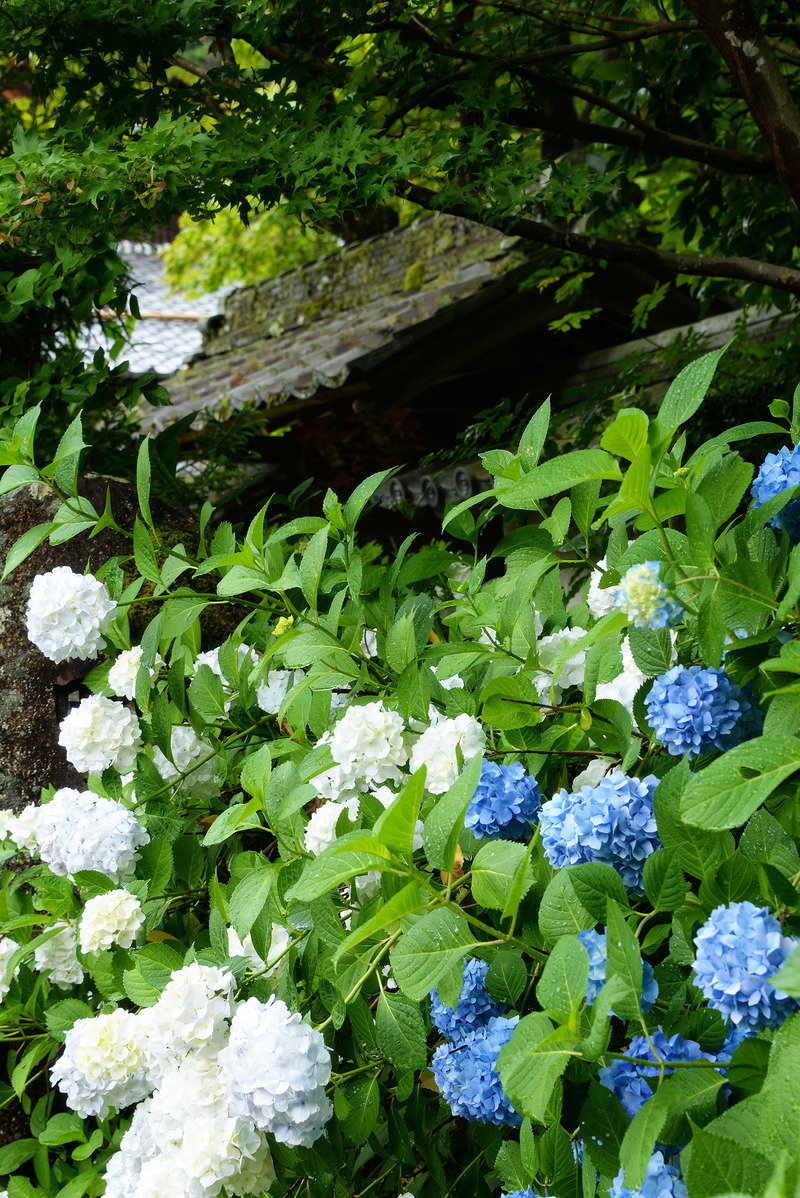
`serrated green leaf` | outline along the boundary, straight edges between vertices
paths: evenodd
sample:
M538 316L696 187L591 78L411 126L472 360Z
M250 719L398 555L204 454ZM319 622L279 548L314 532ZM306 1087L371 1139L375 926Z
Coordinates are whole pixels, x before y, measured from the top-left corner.
M425 915L404 933L392 955L392 972L401 990L413 1001L424 998L447 971L464 957L471 957L474 940L464 917L449 909L439 908Z
M156 583L161 583L161 578L154 547L146 527L137 517L134 524L133 537L134 558L137 571L147 580Z
M423 840L429 863L434 868L451 870L456 847L467 809L477 787L482 766L482 758L478 755L471 760L450 788L439 798L423 826Z
M497 1068L505 1093L517 1111L538 1123L547 1123L546 1112L553 1089L572 1055L577 1055L575 1043L566 1028L554 1028L548 1016L541 1012L536 1012L523 1018L516 1027L510 1041L502 1048L498 1058Z
M570 869L566 868L557 872L548 885L541 902L539 912L539 928L546 940L553 943L562 936L572 935L580 931L594 928L597 919L578 898L570 874Z
M645 413L635 408L625 408L617 414L616 418L605 430L601 438L601 447L614 455L625 457L629 461L634 459L647 443L648 419Z
M590 862L569 867L569 877L576 896L580 902L594 917L596 922L605 922L608 898L612 899L623 908L629 906L624 884L619 874L611 866L601 862Z
M45 1014L45 1021L49 1032L56 1040L63 1040L66 1033L76 1021L86 1018L92 1018L94 1014L93 1010L83 1001L73 998L66 998L49 1007Z
M742 826L778 785L800 768L800 742L796 738L773 735L754 738L730 750L687 782L680 805L681 818L688 824L710 830L721 830Z
M494 1000L514 1007L521 996L528 981L528 971L520 955L511 951L501 950L492 960L484 982L487 991Z
M624 918L623 911L615 901L609 899L607 910L607 928L606 945L608 962L607 967L607 978L621 978L625 986L625 994L615 1000L614 1013L624 1019L636 1019L640 1015L643 980L643 967L639 947L634 933Z
M238 935L243 940L268 904L274 882L277 867L272 862L266 862L261 868L255 869L238 884L230 897L230 920Z
M416 826L420 808L424 795L426 768L423 766L413 775L399 795L390 805L375 823L373 831L378 840L388 849L403 856L411 857Z
M589 1093L581 1112L581 1133L584 1143L584 1150L588 1150L598 1169L607 1176L614 1177L619 1170L620 1162L619 1156L623 1140L630 1124L630 1120L616 1095L593 1079L590 1084Z
M427 1056L425 1026L417 1004L404 995L382 991L378 1003L375 1024L378 1046L386 1059L398 1067L415 1070L424 1068L427 1062Z
M643 881L646 896L655 911L675 911L682 905L688 886L682 870L679 851L675 848L669 849L661 848L647 858L644 866Z
M719 1073L711 1069L679 1070L664 1079L656 1092L635 1115L623 1141L620 1158L624 1171L624 1183L627 1188L639 1189L643 1181L647 1165L668 1119L674 1120L686 1114L708 1109L714 1102L717 1092L724 1081Z
M529 857L528 847L520 843L498 840L490 840L480 847L473 861L471 882L473 895L481 905L495 909L504 909L511 886L520 865L524 866ZM529 863L525 870L522 894L526 893L535 882L533 871Z
M316 613L317 605L317 593L327 550L328 530L327 526L316 531L309 541L300 563L300 579L302 592L312 611Z
M621 472L614 458L603 450L589 449L574 451L558 458L539 464L536 469L508 487L497 491L497 500L502 506L517 510L536 510L541 499L570 488L577 484L593 479L622 480Z
M536 988L536 997L539 1005L554 1017L567 1022L583 1002L589 974L589 958L587 950L576 937L566 936L558 940L551 952Z

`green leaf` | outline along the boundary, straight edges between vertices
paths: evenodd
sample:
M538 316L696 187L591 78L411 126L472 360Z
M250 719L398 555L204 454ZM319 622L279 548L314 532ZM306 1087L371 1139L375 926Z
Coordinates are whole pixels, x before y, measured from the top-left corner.
M540 1006L554 1017L567 1022L583 1003L589 972L589 957L586 949L576 937L560 937L552 950L536 988L536 997Z
M225 706L226 700L221 678L204 662L198 669L190 684L189 691L189 699L198 716L206 723L217 723L228 718Z
M51 522L31 528L15 541L8 553L5 561L2 579L8 576L12 571L29 557L35 550L59 525Z
M660 447L662 443L669 440L680 425L687 421L701 405L711 383L718 363L729 346L725 345L718 350L708 353L688 364L672 382L661 404L657 418L650 427L649 442L655 448Z
M519 843L499 840L490 840L481 846L474 858L472 869L472 894L482 906L503 910L517 870L530 857L527 846ZM529 890L535 879L529 863L525 871L521 897Z
M427 907L429 897L416 881L411 881L379 907L373 916L361 922L339 945L332 959L333 965L345 953L349 952L359 943L402 919L402 917Z
M680 805L681 817L689 824L711 830L729 829L743 825L753 813L778 785L800 768L800 742L796 738L773 735L754 738L730 750L687 782Z
M621 480L622 476L618 465L611 455L599 449L575 450L563 456L538 465L534 471L524 476L509 487L497 492L497 500L504 507L519 510L536 510L541 499L570 488L577 484L593 479Z
M575 1043L566 1028L554 1028L548 1016L541 1012L536 1012L523 1018L516 1027L510 1041L502 1048L498 1058L497 1067L505 1093L517 1111L538 1123L549 1123L546 1114L552 1092L572 1055L577 1055Z
M5 494L19 487L39 480L39 472L35 467L16 464L8 467L0 480L0 495Z
M424 795L426 768L423 766L413 775L400 794L377 820L373 829L374 834L386 848L403 856L411 857L413 852L413 841L420 808Z
M773 1170L773 1162L756 1152L751 1144L743 1144L730 1136L717 1133L713 1122L707 1128L695 1130L692 1139L692 1149L686 1177L687 1186L693 1198L713 1198L717 1195L736 1193L758 1194L768 1182Z
M137 571L147 580L156 583L162 582L154 548L149 534L146 527L137 517L134 524L133 537L134 558Z
M81 1117L74 1113L60 1112L50 1117L45 1127L39 1135L39 1142L48 1146L56 1147L64 1144L78 1142L84 1143L86 1138Z
M701 656L704 663L717 669L721 666L726 631L725 622L721 607L712 591L708 591L702 596L698 606L697 633Z
M643 881L646 896L655 911L675 911L682 905L688 887L681 865L679 851L675 848L669 849L661 848L647 858L644 866Z
M344 1096L350 1108L350 1113L342 1124L342 1130L347 1141L353 1145L362 1143L368 1138L376 1124L380 1108L379 1086L377 1076L371 1076L364 1078L357 1078L345 1085Z
M797 947L777 972L769 977L770 984L785 992L794 998L800 997L800 947Z
M594 1163L601 1172L610 1177L616 1176L620 1166L620 1151L625 1134L630 1125L630 1121L617 1096L593 1079L590 1084L589 1092L581 1113L581 1135Z
M540 406L531 418L524 430L520 439L517 452L522 468L526 473L537 467L549 426L551 411L549 396Z
M257 750L246 758L241 769L240 781L243 789L263 806L268 786L272 765L272 759L268 744L262 744Z
M264 828L258 814L263 808L262 798L252 798L248 803L239 804L229 807L216 817L203 838L202 843L203 847L207 847L221 843L235 833L256 828Z
M483 704L482 721L501 729L511 729L531 726L540 722L538 711L538 695L530 680L520 675L491 679L483 688L480 694L480 700Z
M628 640L635 663L648 677L656 677L669 670L672 657L672 645L669 631L641 630L633 626L628 629Z
M309 541L300 563L300 578L302 592L312 611L316 613L317 607L317 593L324 563L327 547L329 528L326 526L316 531Z
M627 908L628 902L625 887L619 874L609 865L598 862L592 862L569 867L569 878L579 901L594 917L596 922L605 922L608 898L612 899L621 906Z
M347 535L352 536L359 517L367 503L379 486L395 471L391 468L374 473L358 485L344 504L343 513Z
M685 510L686 532L694 564L703 571L709 568L714 564L714 544L715 528L708 505L700 495L690 491L685 498Z
M482 767L482 758L478 755L472 759L450 788L439 799L424 823L423 838L429 864L434 868L444 869L449 872L452 868L455 851L467 809L477 787Z
M390 853L375 841L376 849L368 851L348 851L345 838L340 837L337 843L324 850L320 855L305 865L303 875L287 894L293 899L308 901L320 897L354 876L376 869L388 868L392 861Z
M613 423L606 428L601 438L601 447L613 454L632 461L646 445L649 422L645 413L635 408L626 408L619 412Z
M426 996L444 974L464 957L471 956L474 941L465 918L450 909L438 908L419 919L402 937L392 956L392 972L401 990L411 999L418 1000Z
M427 1054L425 1026L417 1004L404 995L382 991L378 1003L375 1023L378 1046L384 1057L397 1067L416 1070L424 1068L427 1063Z
M487 972L484 984L488 992L493 999L513 1007L521 996L528 981L528 971L521 957L516 952L501 950L494 957Z
M624 1019L636 1019L640 1016L643 978L643 968L639 946L633 931L624 918L622 910L616 902L609 900L607 911L607 978L621 978L625 986L625 993L615 1001L614 1010L615 1014Z
M56 1003L46 1011L45 1020L49 1032L56 1040L63 1040L67 1031L80 1019L93 1017L94 1013L91 1007L83 1001L73 998L67 998Z
M593 928L598 920L578 898L571 876L571 869L568 867L557 872L548 885L541 902L539 912L539 929L546 940L552 943L562 937Z
M416 634L413 613L407 612L394 621L387 635L385 645L385 657L388 664L396 672L400 674L418 655Z
M148 896L161 894L167 886L172 876L173 862L173 853L171 843L165 835L153 839L139 848L139 860L136 867L137 876L149 880Z
M259 868L255 869L237 885L230 899L230 920L241 940L247 935L267 905L275 878L276 866L270 862L266 862Z
M0 1176L5 1177L16 1172L18 1168L33 1157L39 1146L39 1139L23 1138L3 1146L0 1150Z
M512 1141L506 1141L501 1145L494 1162L494 1170L500 1178L504 1191L520 1193L527 1189L529 1180L523 1167L520 1146Z
M717 1092L723 1083L723 1078L717 1071L709 1069L684 1069L667 1076L654 1094L635 1115L623 1141L620 1158L625 1173L624 1182L626 1187L637 1190L641 1187L647 1165L668 1119L672 1122L690 1112L694 1118L698 1111L707 1111L713 1107Z
M150 451L151 440L149 434L141 441L137 457L136 479L139 507L145 522L150 528L154 528L150 505L151 474Z

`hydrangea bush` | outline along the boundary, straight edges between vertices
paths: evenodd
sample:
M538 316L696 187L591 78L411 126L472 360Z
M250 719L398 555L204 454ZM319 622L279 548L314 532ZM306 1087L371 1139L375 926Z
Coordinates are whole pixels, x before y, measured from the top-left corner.
M787 448L755 474L734 446L784 427L788 405L772 404L772 418L729 430L688 456L681 429L702 403L719 355L696 360L672 384L656 419L622 408L597 447L541 461L550 415L546 404L533 416L516 451L485 454L493 490L446 511L448 542L419 548L411 535L389 559L358 541L357 520L384 475L372 476L343 503L329 491L318 514L275 523L267 506L238 536L205 505L195 543L163 544L151 518L149 443L139 453L139 508L128 555L100 563L83 577L57 570L34 581L28 614L32 653L95 662L86 681L91 693L64 718L59 742L86 782L0 819L4 869L0 891L0 1021L8 1065L0 1105L22 1100L31 1134L0 1149L0 1180L11 1198L212 1198L269 1194L275 1198L461 1198L795 1195L800 1175L800 828L800 544L794 543L795 452L786 419ZM77 494L82 431L73 424L52 465L34 461L35 411L19 422L0 492L36 477L57 488L63 503L52 523L27 535L8 552L6 575L40 543L115 522ZM506 522L489 561L479 534L492 518ZM133 645L131 612L146 601L154 615ZM232 633L213 637L223 615Z

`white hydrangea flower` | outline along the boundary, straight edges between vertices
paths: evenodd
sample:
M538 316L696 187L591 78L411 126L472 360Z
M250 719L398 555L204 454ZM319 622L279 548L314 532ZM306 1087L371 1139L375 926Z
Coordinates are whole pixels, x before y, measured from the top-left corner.
M20 947L18 943L10 937L0 937L0 1003L4 999L10 988L11 980L19 975L19 966L16 967L10 977L7 976L7 967L10 960L16 950Z
M352 695L352 687L345 689L336 689L331 692L331 705L329 721L332 725L339 712L345 709L351 701Z
M118 889L87 899L80 923L80 947L82 952L95 954L116 944L123 948L130 948L145 918L139 899L124 889Z
M366 629L361 638L360 644L361 650L365 657L372 659L376 657L378 652L377 645L377 634L374 630Z
M445 576L456 586L464 584L468 582L471 574L472 568L469 564L457 561L455 561L445 568Z
M117 696L132 700L135 696L136 677L140 666L143 650L141 645L121 652L109 671L108 676L108 684ZM149 668L151 684L164 664L163 659L157 654L154 661L154 666Z
M33 853L38 845L37 832L39 817L42 808L33 804L28 804L22 811L17 814L12 813L4 814L4 836L11 837L18 849Z
M110 1013L78 1020L66 1034L63 1053L51 1068L51 1078L65 1096L67 1106L83 1118L93 1115L105 1118L111 1107L121 1109L145 1097L149 1091L145 1060L136 1016L121 1008Z
M356 895L359 902L363 904L369 899L380 892L381 886L381 872L378 870L373 870L361 875L357 875L354 879Z
M445 690L462 689L465 687L465 681L457 674L447 678L438 678L439 685Z
M294 1146L310 1146L319 1138L333 1110L324 1090L331 1076L330 1056L321 1033L301 1021L299 1013L291 1014L285 1004L271 996L266 1005L253 997L238 1006L231 1024L229 1043L219 1054L222 1076L234 1111L244 1118L251 1119L259 1129L271 1132L279 1142Z
M459 748L465 765L475 756L482 753L486 743L485 733L476 718L464 713L453 719L443 719L423 732L412 749L409 769L413 774L423 765L427 766L426 787L431 794L442 794L454 783L460 771L457 754Z
M167 1070L159 1089L136 1109L131 1125L122 1139L119 1151L109 1161L106 1172L106 1198L162 1198L178 1194L182 1198L216 1198L222 1186L229 1195L254 1195L269 1190L276 1177L265 1135L232 1111L216 1058L192 1053L185 1060Z
M116 702L101 695L93 694L83 699L61 722L58 743L65 748L68 761L81 773L90 772L99 773L111 766L122 775L132 769L137 754L142 745L140 726L136 715L121 703Z
M88 792L80 792L72 788L63 788L55 792L50 802L37 809L36 833L39 856L56 875L74 874L85 869L102 873L117 883L123 874L130 872L139 857L138 848L149 841L149 834L132 813L120 803Z
M576 642L586 635L584 630L579 628L571 629L567 628L561 631L541 638L537 644L539 663L545 672L541 672L534 676L533 681L542 703L552 702L559 703L565 690L572 686L582 688L584 679L587 649L577 651L563 666L557 681L553 683L551 671L553 662L570 643Z
M609 683L597 685L595 699L612 699L618 701L632 714L633 710L633 702L637 692L647 679L646 675L636 666L627 637L622 641L622 654L623 670L616 678Z
M599 570L593 570L588 581L588 587L585 600L590 611L595 618L599 619L606 615L614 609L616 588L612 587L601 589L600 583L607 568L607 560L604 556L598 563Z
M50 660L58 664L69 659L89 660L97 656L106 630L116 614L117 605L110 597L104 585L91 575L76 574L69 566L60 566L34 578L26 611L26 623L29 640Z
M272 976L277 966L278 972L282 972L287 959L284 954L291 942L291 933L281 925L273 922L272 925L270 946L266 963L256 951L250 933L242 941L232 926L227 929L228 949L230 956L247 956L251 969L255 972L260 972L266 969L266 976Z
M344 802L328 801L314 811L310 817L305 830L305 844L308 852L317 855L336 840L336 826L340 815L346 809L351 820L355 820L358 813L359 798L355 797Z
M173 762L169 761L157 746L153 750L153 760L164 781L171 783L176 781L185 773L180 792L186 797L202 801L215 798L221 791L214 777L214 759L212 747L197 735L189 724L173 727L170 740ZM204 763L193 768L198 761Z
M612 759L604 757L599 757L590 761L584 770L574 777L571 790L575 794L584 786L595 787L611 768L615 767Z
M140 1013L139 1020L148 1055L148 1065L151 1075L156 1077L169 1065L184 1056L191 1050L201 1050L207 1053L214 1053L224 1044L227 1027L226 1022L231 1013L231 993L234 982L233 974L223 969L192 962L174 973L154 1006L147 1008Z
M77 957L77 937L74 923L59 921L52 926L60 929L56 935L36 947L34 951L34 966L40 972L47 973L52 984L64 989L81 982L84 976L84 969Z
M256 701L259 707L268 715L277 715L279 710L291 687L296 686L304 680L306 676L305 670L299 669L293 670L277 669L268 672L263 682L256 689Z
M402 776L400 771L408 759L404 723L398 713L385 708L384 703L379 700L365 704L349 707L327 736L333 760L341 768L344 787L363 791L370 785L378 785L387 781L398 781Z

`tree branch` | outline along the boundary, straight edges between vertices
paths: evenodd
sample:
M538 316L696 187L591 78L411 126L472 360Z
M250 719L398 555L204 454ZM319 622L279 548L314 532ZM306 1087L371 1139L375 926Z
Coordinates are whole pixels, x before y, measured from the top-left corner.
M565 133L583 142L597 142L623 146L664 157L673 157L695 161L733 174L775 174L775 165L770 153L755 154L728 149L672 134L651 126L633 131L576 118L571 118L541 110L513 108L508 111L507 120L515 126L539 129L549 132Z
M488 212L486 218L465 205L440 203L438 194L431 189L402 180L397 187L397 194L431 211L438 211L496 228L507 234L592 258L626 262L660 274L676 276L682 274L747 281L778 289L800 297L800 271L782 267L752 259L738 257L722 258L675 253L640 244L613 240L564 230L528 218L501 220L492 219Z
M685 0L728 66L744 98L750 112L770 150L777 169L785 183L795 207L800 211L800 115L767 38L754 13L749 0Z

